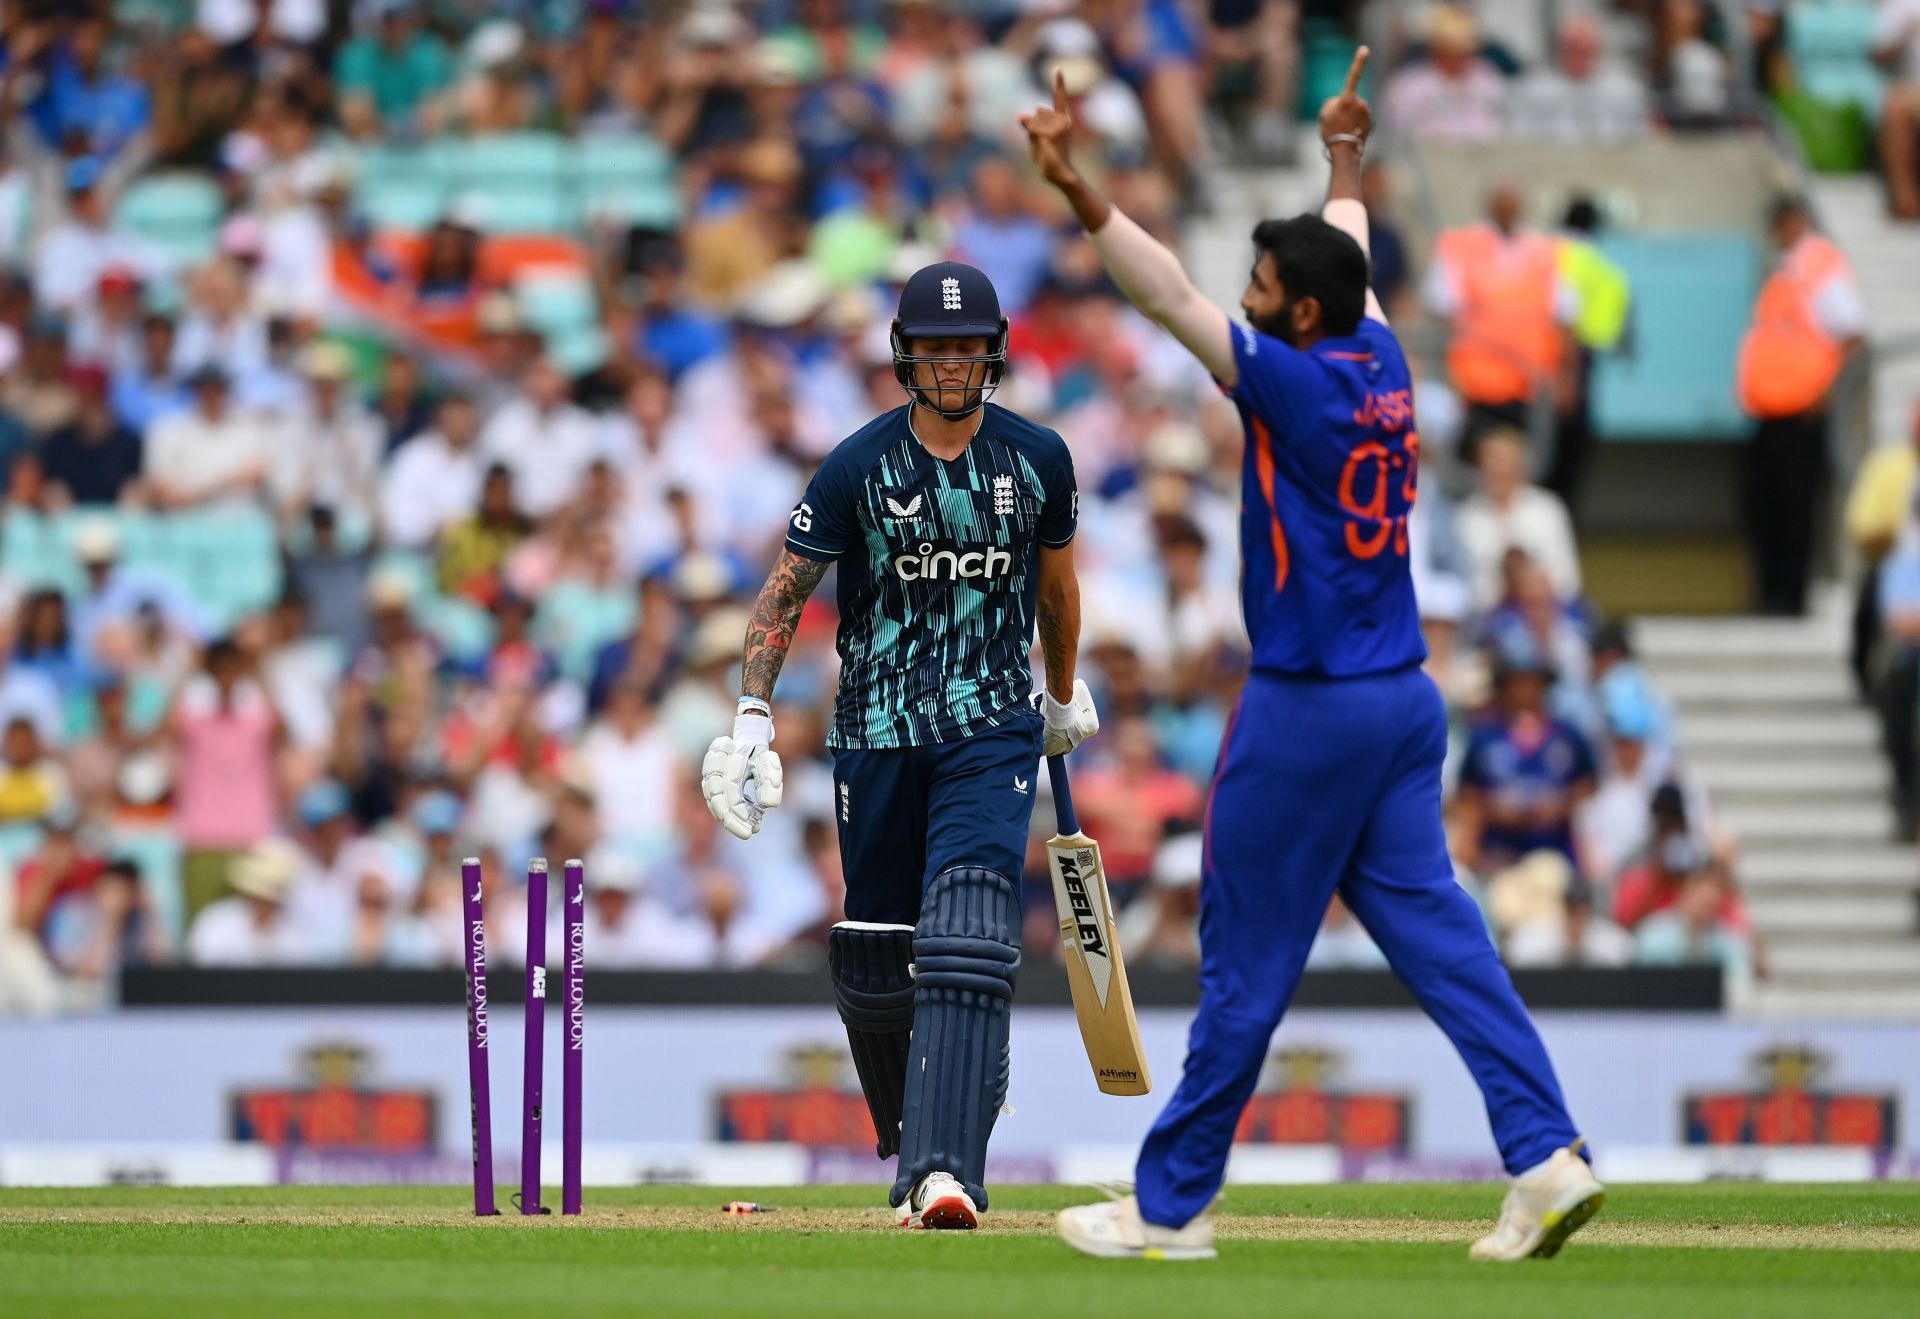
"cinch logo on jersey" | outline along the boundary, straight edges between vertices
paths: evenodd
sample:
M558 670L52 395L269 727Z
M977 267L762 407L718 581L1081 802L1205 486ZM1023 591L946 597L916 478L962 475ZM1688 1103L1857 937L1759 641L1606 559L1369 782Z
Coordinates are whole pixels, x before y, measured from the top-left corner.
M986 550L962 552L951 548L936 548L932 542L920 542L916 552L898 554L891 561L896 577L904 581L924 580L929 581L1001 578L1012 573L1015 561L1013 554L1006 550L990 546Z

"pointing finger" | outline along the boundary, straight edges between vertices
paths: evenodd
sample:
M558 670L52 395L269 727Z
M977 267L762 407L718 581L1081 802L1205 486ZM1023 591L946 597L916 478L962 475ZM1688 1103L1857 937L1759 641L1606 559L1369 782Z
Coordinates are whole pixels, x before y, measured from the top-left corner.
M1053 100L1055 110L1063 114L1068 113L1069 107L1063 69L1056 68L1054 73L1053 86Z
M1342 94L1344 98L1350 99L1357 96L1359 81L1370 55L1370 48L1362 44L1356 51L1348 72Z

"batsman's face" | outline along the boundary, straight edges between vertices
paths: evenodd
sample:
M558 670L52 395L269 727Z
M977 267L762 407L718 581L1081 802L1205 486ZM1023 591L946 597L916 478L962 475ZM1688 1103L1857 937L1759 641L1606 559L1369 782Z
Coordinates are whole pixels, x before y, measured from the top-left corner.
M984 336L948 338L923 338L912 341L911 350L916 360L914 367L915 381L926 399L941 411L959 411L975 403L987 379L988 365L983 359L990 350L990 343Z
M1309 346L1317 336L1320 308L1316 298L1293 298L1288 295L1271 255L1263 252L1256 261L1241 301L1241 308L1249 324L1256 330L1297 349Z

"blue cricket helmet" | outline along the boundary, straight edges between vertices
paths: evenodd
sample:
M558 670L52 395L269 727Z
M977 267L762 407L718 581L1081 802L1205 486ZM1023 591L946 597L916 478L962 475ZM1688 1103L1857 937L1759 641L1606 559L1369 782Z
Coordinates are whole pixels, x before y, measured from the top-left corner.
M977 268L957 262L939 262L916 271L903 286L897 315L890 327L895 376L916 403L945 418L957 421L980 409L1000 382L1006 364L1009 327L989 278ZM985 363L985 380L969 405L958 409L940 409L929 396L915 381L915 367L922 362ZM987 354L964 357L919 357L909 351L912 340L924 338L961 338L980 337L989 340Z

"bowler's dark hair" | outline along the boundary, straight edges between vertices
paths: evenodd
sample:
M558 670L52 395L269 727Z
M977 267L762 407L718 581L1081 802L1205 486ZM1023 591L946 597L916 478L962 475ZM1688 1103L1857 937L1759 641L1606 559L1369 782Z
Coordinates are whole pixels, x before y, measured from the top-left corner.
M1261 221L1252 233L1257 253L1270 256L1289 300L1312 296L1320 303L1322 330L1331 337L1352 335L1364 317L1369 275L1368 258L1352 236L1316 215L1305 214L1290 218Z

